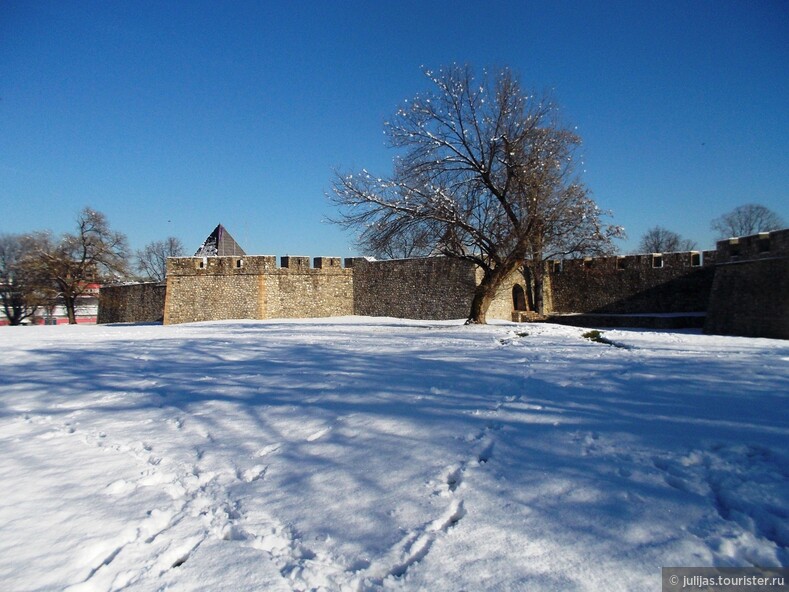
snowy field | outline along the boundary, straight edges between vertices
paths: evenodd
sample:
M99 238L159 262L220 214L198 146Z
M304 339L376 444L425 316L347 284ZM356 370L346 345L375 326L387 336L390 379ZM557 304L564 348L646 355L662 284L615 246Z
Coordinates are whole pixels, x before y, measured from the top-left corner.
M174 326L71 326L0 329L0 591L208 590L212 591L373 590L487 591L608 590L659 591L661 566L789 566L789 342L665 332L605 330L613 346L582 339L583 329L544 324L465 327L459 322L438 323L350 317L326 320L206 323Z

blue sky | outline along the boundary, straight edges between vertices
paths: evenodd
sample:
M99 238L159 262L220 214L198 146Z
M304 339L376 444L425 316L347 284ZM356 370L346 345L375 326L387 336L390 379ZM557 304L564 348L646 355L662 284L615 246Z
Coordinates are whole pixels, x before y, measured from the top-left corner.
M585 180L602 208L614 211L613 222L625 226L629 237L619 248L631 252L646 229L660 224L709 249L715 244L709 220L747 202L762 203L789 221L789 5L784 1L489 2L220 2L188 1L33 2L6 0L0 4L0 233L48 229L58 233L72 229L77 212L87 204L106 213L113 227L126 233L133 248L173 235L179 237L191 252L221 222L249 254L347 256L356 253L351 235L324 221L334 213L326 198L334 169L390 172L393 152L384 145L383 123L404 100L430 87L421 67L435 68L454 62L483 67L510 66L528 88L553 91L565 119L584 139Z

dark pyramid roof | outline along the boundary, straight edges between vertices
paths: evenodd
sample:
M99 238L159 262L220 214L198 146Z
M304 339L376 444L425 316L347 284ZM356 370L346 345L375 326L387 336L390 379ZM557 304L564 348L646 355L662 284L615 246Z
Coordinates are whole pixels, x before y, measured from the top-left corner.
M207 238L195 254L195 256L203 257L210 256L245 256L246 254L223 226L220 223Z

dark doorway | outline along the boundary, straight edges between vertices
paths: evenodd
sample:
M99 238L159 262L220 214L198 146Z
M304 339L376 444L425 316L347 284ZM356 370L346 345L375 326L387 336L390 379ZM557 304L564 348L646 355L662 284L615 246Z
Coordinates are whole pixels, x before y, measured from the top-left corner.
M517 284L513 286L512 293L513 303L513 307L515 311L523 311L527 310L527 307L524 289L521 285Z

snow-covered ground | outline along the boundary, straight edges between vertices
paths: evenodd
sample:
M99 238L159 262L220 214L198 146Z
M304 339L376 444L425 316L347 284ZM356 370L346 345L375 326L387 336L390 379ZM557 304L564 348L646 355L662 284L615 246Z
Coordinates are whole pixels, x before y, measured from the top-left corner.
M173 326L98 326L2 328L0 370L0 590L91 590L434 590L660 590L660 566L788 566L789 560L789 343L785 341L705 336L692 333L609 330L604 336L620 347L583 340L583 329L544 324L464 327L459 323L350 318L324 320L208 323Z

